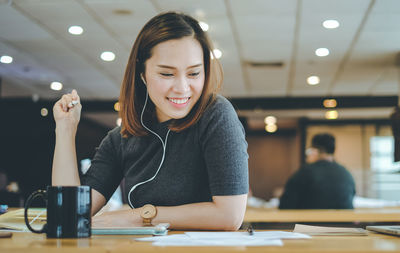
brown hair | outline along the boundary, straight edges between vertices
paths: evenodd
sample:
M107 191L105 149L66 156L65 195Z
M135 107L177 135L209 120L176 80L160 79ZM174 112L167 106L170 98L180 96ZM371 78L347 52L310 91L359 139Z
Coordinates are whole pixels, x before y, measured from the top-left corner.
M152 49L158 44L170 40L191 36L199 42L203 51L205 78L202 94L197 102L187 116L181 119L172 120L169 125L169 129L179 132L195 124L199 119L209 104L213 102L222 82L223 75L221 66L218 60L214 56L211 60L212 49L212 45L207 35L201 28L197 21L193 18L187 15L175 12L166 12L153 17L142 29L137 37L130 54L121 88L119 101L120 105L120 116L122 120L121 129L121 133L124 137L135 136L142 136L147 135L147 132L141 124L140 115L143 108L146 96L146 86L140 78L140 74L145 72L145 63L152 55ZM149 104L144 113L144 119L156 120L155 109L155 105L149 100Z

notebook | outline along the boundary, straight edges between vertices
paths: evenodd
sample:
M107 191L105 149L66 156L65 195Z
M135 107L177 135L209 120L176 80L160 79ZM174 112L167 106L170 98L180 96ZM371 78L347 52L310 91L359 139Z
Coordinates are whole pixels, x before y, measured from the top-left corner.
M383 226L383 225L381 226L367 226L366 229L372 231L387 234L393 235L400 236L400 226L398 225L389 225Z
M343 227L331 227L313 226L300 224L296 224L294 229L293 232L300 233L302 233L310 235L320 235L341 236L365 236L369 234L363 229L359 228Z
M161 223L155 226L135 227L92 227L92 235L166 235L168 232L169 223Z

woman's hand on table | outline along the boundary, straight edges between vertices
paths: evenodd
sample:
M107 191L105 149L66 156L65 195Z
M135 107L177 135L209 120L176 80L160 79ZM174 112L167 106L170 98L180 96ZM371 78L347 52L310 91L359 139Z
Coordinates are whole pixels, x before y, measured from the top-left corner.
M92 217L92 227L132 227L143 226L142 223L142 218L141 218L139 209L131 209L127 210L122 210L103 212L96 215Z

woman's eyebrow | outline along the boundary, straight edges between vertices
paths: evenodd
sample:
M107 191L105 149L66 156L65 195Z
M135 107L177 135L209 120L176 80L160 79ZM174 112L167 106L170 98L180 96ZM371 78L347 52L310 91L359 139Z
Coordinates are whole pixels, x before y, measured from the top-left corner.
M175 69L177 68L172 66L166 65L157 65L157 67L171 69ZM196 64L188 67L187 69L189 69L202 66L204 64L200 63L198 64Z

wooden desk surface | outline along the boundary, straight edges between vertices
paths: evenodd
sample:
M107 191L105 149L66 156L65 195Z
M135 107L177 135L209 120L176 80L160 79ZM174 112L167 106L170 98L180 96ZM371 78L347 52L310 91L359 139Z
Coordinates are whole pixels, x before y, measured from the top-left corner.
M348 210L285 210L261 208L247 208L244 220L244 222L317 222L400 222L400 208L371 208Z
M204 252L210 253L217 252L230 252L234 251L247 252L280 252L287 253L291 252L298 253L320 252L329 251L329 253L374 252L400 252L400 237L389 236L380 234L371 233L367 236L315 236L311 239L291 240L283 240L284 246L264 247L162 247L154 246L149 242L138 242L134 240L135 236L92 236L92 238L76 239L47 239L45 235L41 234L23 233L14 233L12 238L4 238L0 239L0 252L42 253L53 252L71 252L76 253L80 252L109 253L118 252L122 253L143 252L191 252L189 253ZM182 232L172 232L176 234Z

